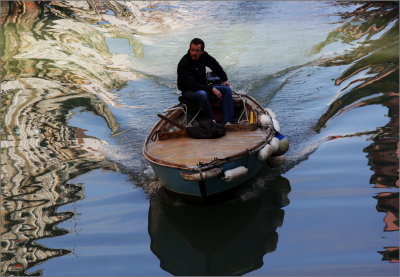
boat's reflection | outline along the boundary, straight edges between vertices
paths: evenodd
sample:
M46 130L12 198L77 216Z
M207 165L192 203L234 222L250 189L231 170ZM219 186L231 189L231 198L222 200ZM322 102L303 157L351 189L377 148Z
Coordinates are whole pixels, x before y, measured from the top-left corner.
M151 250L159 258L161 268L175 275L241 275L259 268L263 265L263 256L276 250L278 239L277 227L282 226L284 215L283 207L289 204L288 194L290 190L290 183L286 178L279 176L268 182L261 188L253 189L240 197L222 203L211 205L199 205L181 202L169 196L161 191L151 197L149 213L149 232L151 239Z

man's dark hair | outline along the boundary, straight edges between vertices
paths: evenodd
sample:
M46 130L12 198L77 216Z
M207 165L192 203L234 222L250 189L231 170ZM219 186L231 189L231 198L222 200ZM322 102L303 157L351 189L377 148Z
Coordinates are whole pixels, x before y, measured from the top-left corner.
M204 51L205 45L205 44L203 40L199 38L195 38L191 41L190 45L192 44L199 45L200 43L201 47L201 50Z

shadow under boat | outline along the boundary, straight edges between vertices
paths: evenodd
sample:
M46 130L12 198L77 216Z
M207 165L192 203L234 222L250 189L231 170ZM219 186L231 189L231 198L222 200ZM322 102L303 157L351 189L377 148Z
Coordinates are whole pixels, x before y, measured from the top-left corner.
M241 196L222 203L211 205L200 205L179 200L162 190L151 196L149 212L149 232L151 239L151 250L160 259L160 267L170 273L176 275L241 275L259 268L263 265L263 256L276 250L278 239L276 229L283 225L284 213L283 207L289 204L288 194L291 189L289 179L279 176L262 186L258 184Z

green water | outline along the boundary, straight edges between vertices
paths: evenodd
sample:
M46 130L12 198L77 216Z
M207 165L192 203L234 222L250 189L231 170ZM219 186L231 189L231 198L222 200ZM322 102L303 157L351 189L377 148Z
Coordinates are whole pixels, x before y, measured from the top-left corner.
M38 4L2 1L0 41L1 71L1 144L2 232L1 275L87 276L186 275L331 276L397 276L399 254L398 187L399 35L398 2L274 1L123 1L115 2L69 1ZM191 204L165 194L141 151L146 136L157 120L156 114L177 103L176 66L194 36L203 38L208 52L217 58L228 74L234 90L251 95L278 115L282 133L288 137L291 146L281 169L261 173L238 197L218 204L203 206Z

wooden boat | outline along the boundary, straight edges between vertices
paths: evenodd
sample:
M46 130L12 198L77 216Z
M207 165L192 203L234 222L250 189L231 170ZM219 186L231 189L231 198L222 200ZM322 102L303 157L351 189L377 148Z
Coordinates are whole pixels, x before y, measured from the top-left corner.
M210 139L197 139L190 137L182 126L195 126L198 122L198 108L181 103L168 109L150 132L144 144L143 151L144 156L150 163L158 179L166 189L186 196L206 198L234 188L255 176L266 163L271 167L279 166L284 160L284 154L288 149L288 140L278 132L280 128L275 115L270 109L264 108L253 98L247 95L234 93L233 98L237 123L230 125L225 125L226 134L220 138ZM222 110L221 103L216 102L212 104L218 122L218 111Z

